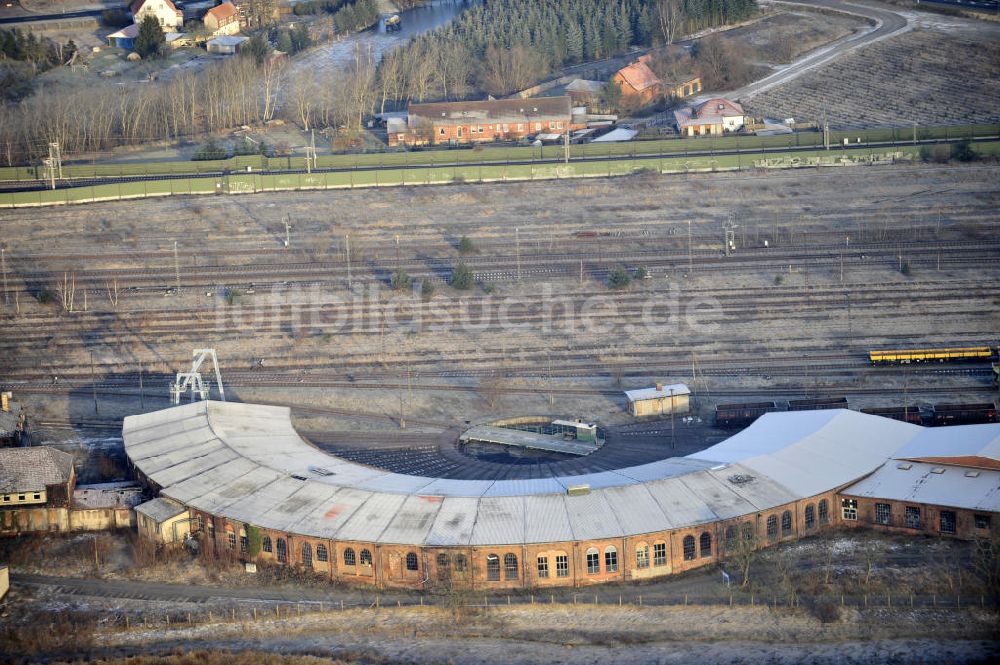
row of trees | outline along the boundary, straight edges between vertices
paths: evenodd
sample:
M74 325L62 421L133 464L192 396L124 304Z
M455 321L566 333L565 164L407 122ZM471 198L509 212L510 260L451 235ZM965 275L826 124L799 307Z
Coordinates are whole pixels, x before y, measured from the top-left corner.
M200 136L244 125L260 125L280 116L309 130L315 127L345 127L359 130L366 115L377 105L374 60L370 52L359 49L347 69L324 74L321 80L314 71L303 69L290 75L284 60L257 57L253 49L245 49L242 56L230 58L199 73L185 73L157 85L122 85L107 81L81 89L46 88L16 104L0 104L0 160L9 165L35 161L46 153L48 141L59 141L65 154L107 150L120 145Z

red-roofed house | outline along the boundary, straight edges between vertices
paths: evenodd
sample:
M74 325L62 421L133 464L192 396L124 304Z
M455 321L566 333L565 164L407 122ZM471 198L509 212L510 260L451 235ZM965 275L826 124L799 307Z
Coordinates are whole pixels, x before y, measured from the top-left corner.
M614 75L613 80L617 82L621 89L624 97L639 101L644 104L653 102L662 95L677 98L684 98L700 92L702 88L700 77L691 75L683 77L676 81L664 81L658 78L648 64L652 56L647 54L642 56L635 62L621 69Z
M203 22L207 28L211 31L212 36L231 35L235 35L240 32L239 15L238 9L232 3L227 1L209 10L203 18Z
M650 55L643 55L635 62L621 69L613 76L613 80L620 86L624 97L638 98L642 103L650 103L660 96L662 89L659 79L648 65Z
M138 24L147 16L152 16L156 18L164 32L177 32L183 23L183 12L176 7L171 0L134 0L130 7L134 22Z
M723 98L714 98L692 107L687 107L674 111L675 119L678 130L682 135L692 136L705 135L720 135L726 132L736 131L743 127L746 122L745 112L740 104Z

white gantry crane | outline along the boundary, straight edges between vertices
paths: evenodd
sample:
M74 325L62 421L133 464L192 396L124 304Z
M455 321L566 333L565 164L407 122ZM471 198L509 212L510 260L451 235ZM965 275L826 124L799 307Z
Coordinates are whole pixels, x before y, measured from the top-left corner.
M215 349L194 349L191 371L177 373L175 383L170 386L171 404L179 404L182 395L190 390L192 403L196 398L204 400L210 399L210 386L205 383L199 370L201 366L207 359L211 360L221 401L225 402L225 395Z

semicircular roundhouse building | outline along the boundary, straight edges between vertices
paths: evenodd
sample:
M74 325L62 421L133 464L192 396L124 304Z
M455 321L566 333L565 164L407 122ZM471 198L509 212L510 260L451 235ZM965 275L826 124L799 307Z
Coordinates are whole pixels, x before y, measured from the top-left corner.
M717 562L748 540L755 547L798 538L835 524L865 524L967 537L992 526L1000 503L1000 424L933 429L846 410L769 413L740 433L695 455L587 475L520 480L456 480L398 474L340 459L313 447L293 430L289 408L207 401L125 418L123 431L126 453L138 476L162 499L174 503L182 513L171 512L173 538L200 531L214 547L240 554L260 541L260 559L306 567L335 579L389 587L424 588L440 584L478 589L580 585L658 577ZM919 493L928 491L937 503L925 503ZM962 457L943 453L958 448ZM921 516L914 524L911 508Z

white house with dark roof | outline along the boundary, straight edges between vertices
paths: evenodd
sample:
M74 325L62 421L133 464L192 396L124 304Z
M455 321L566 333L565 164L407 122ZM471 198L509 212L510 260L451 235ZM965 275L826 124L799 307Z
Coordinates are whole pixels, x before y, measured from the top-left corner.
M130 11L136 24L141 23L146 16L154 16L164 32L177 32L183 24L183 12L177 8L171 0L134 0L130 6Z

